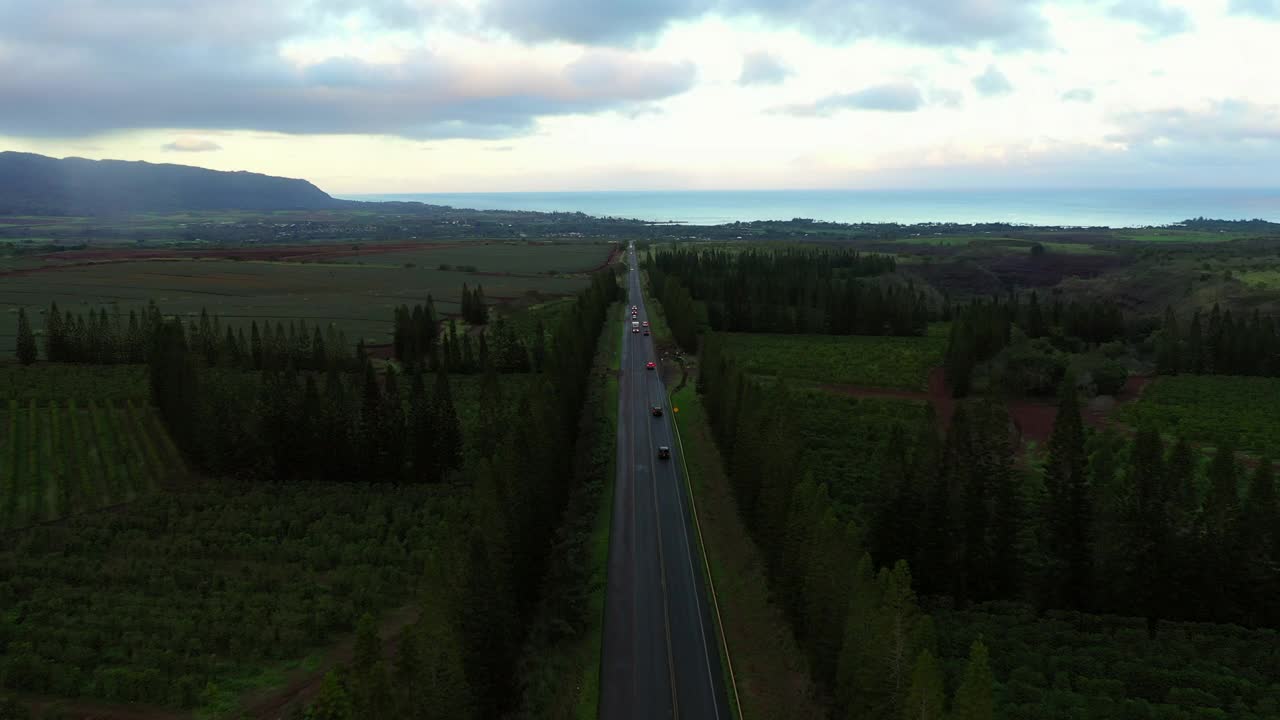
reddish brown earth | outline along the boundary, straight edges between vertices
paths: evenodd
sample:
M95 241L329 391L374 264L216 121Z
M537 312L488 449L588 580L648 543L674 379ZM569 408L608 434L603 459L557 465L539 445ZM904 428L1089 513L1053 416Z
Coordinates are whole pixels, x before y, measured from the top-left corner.
M847 385L823 385L826 390L855 397L894 398L930 402L944 427L948 426L956 404L946 383L944 369L940 367L930 371L927 391L910 391ZM1055 401L1027 399L1017 399L1007 403L1008 412L1022 439L1045 443L1052 432L1057 407ZM1095 427L1103 427L1112 423L1111 415L1120 405L1137 399L1151 378L1144 376L1130 376L1121 392L1115 398L1115 402L1105 409L1087 406L1082 411L1082 420Z
M153 260L217 259L300 262L383 254L407 250L430 250L492 244L485 241L474 241L466 243L385 243L363 244L355 248L350 244L270 245L263 246L190 250L162 249L126 249L122 248L73 250L41 256L58 263L39 267L19 269L0 273L0 277L22 275L105 263Z

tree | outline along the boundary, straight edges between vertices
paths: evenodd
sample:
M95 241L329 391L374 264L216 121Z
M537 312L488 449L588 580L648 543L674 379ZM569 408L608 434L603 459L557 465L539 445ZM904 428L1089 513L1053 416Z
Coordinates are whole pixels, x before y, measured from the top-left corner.
M951 720L992 720L994 715L993 698L993 689L994 681L989 663L987 646L980 640L976 640L971 646L969 658L965 668L963 679L954 697Z
M24 308L19 307L18 317L16 357L21 364L29 365L35 362L37 354L37 348L35 338L28 321Z
M437 370L431 406L434 420L432 426L434 433L435 467L438 473L433 479L438 481L445 479L449 471L460 468L462 464L463 442L461 428L452 398L451 389L448 373L443 367Z
M1076 395L1074 378L1069 375L1063 383L1057 416L1049 442L1049 451L1045 479L1049 502L1043 520L1049 532L1049 552L1048 579L1051 585L1046 598L1052 606L1084 609L1088 607L1092 576L1092 558L1089 544L1092 531L1091 512L1091 492L1088 481L1083 425Z
M351 699L348 693L336 671L330 671L325 676L322 682L315 702L308 711L308 720L354 720L354 715Z
M911 683L902 710L901 717L905 720L941 720L944 716L944 705L945 699L940 668L936 659L929 650L924 650L917 656L911 676Z

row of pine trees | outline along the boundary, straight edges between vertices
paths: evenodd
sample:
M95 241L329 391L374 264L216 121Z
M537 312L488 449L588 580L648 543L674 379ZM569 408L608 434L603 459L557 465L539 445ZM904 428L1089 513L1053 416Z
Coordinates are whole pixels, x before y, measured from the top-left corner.
M1239 317L1215 304L1205 318L1198 309L1193 313L1189 322L1182 321L1171 308L1167 309L1158 335L1156 351L1157 370L1162 374L1205 374L1280 377L1280 321L1273 317L1264 317L1256 310L1248 318Z

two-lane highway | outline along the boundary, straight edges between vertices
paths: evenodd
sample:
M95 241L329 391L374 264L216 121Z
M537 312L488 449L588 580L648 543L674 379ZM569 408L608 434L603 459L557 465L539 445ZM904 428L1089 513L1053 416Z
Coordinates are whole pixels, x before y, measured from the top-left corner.
M695 539L690 510L660 371L645 366L657 360L651 336L632 332L630 312L626 316L621 367L617 465L606 594L600 705L600 717L604 720L675 718L726 720L731 717L725 699L719 653L704 586L703 563ZM640 286L634 247L629 247L628 306L638 307L638 322L649 320ZM659 447L670 448L670 458L659 459ZM662 406L662 416L650 414L654 405Z

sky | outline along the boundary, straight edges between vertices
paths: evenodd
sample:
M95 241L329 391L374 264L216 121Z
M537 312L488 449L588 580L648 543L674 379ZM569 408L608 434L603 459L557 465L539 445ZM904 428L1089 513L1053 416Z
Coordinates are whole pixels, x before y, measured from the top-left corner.
M306 178L332 194L650 189L1280 187L1280 83L1274 82L1275 46L1280 34L1280 0L16 0L0 0L0 148L52 155L165 162Z

